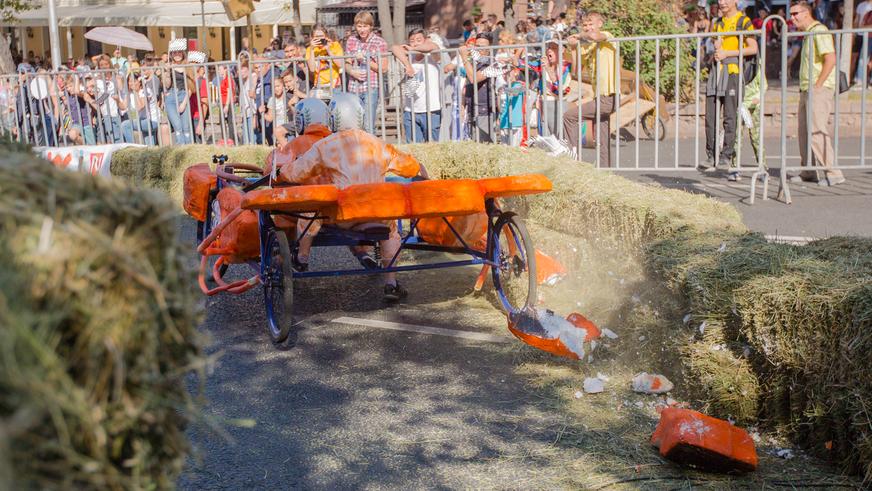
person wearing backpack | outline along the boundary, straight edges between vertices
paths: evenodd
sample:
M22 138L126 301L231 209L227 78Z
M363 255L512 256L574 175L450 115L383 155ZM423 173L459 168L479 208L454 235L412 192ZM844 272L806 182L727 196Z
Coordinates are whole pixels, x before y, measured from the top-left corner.
M699 166L701 170L714 169L717 164L728 168L734 155L739 104L740 66L740 55L745 66L753 62L758 52L758 44L754 36L745 36L741 47L738 35L719 36L715 42L715 50L709 62L709 74L706 86L705 122L707 162ZM753 30L753 24L749 17L737 9L737 0L719 0L718 5L722 16L713 23L712 32L725 33ZM723 124L723 145L717 163L715 159L717 143L718 109L719 103Z

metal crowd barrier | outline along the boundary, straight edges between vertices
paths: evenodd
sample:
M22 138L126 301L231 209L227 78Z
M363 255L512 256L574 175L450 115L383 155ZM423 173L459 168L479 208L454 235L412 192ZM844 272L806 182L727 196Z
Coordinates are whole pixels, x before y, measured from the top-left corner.
M457 48L409 54L420 57L414 84L391 52L295 59L262 59L142 67L123 74L115 70L68 71L20 74L0 78L0 135L40 145L131 141L151 145L171 145L191 142L276 145L278 136L293 123L292 107L287 107L288 91L281 91L286 111L278 111L274 90L289 67L297 79L291 98L301 96L329 99L334 92L351 89L352 71L376 62L380 67L371 86L368 67L365 87L359 91L366 116L366 129L386 139L406 142L468 140L520 145L524 133L578 141L569 152L600 167L618 171L697 171L702 164L700 99L705 100L705 84L719 66L702 63L717 38L736 36L742 46L749 37L758 41L758 76L765 80L768 26L777 22L783 27L780 42L781 68L780 87L762 88L754 129L762 146L752 165L742 159L746 127L740 111L736 111L735 170L751 172L751 200L753 204L758 176L767 177L767 161L776 162L785 199L791 201L787 172L809 170L796 164L787 140L788 58L789 44L816 35L833 36L837 60L841 58L842 36L864 35L859 60L869 60L871 29L836 30L823 33L788 32L783 17L770 16L759 31L626 37L612 39L618 68L611 76L615 86L612 137L599 139L598 122L607 121L599 82L582 102L581 86L600 79L605 54L600 44L588 45L557 39L537 43L473 47L469 74ZM869 168L866 155L867 75L864 69L860 94L859 157L840 156L840 101L856 97L834 91L834 170ZM767 98L780 95L780 144L764 158ZM715 122L708 146L715 164L719 162L723 136L721 105L716 97L709 120ZM590 67L565 56L591 48L598 72L590 74ZM746 56L738 56L737 104L741 106L746 86L744 76ZM564 120L571 110L579 122L576 135L565 135ZM682 108L693 107L691 134L681 128ZM83 124L81 94L90 91L88 124ZM811 155L811 113L807 112L806 155ZM574 62L574 70L564 82L563 61ZM669 128L661 116L674 118L671 141L666 135ZM548 51L553 42L557 45L556 60L549 62ZM424 112L416 111L415 98L422 93ZM654 77L643 75L642 64L651 65ZM199 117L192 119L191 95ZM764 199L768 199L768 180L764 178ZM641 55L653 51L653 63ZM611 155L610 161L602 162L601 154ZM671 89L671 100L661 96ZM591 149L589 136L597 136ZM286 118L275 124L281 112Z

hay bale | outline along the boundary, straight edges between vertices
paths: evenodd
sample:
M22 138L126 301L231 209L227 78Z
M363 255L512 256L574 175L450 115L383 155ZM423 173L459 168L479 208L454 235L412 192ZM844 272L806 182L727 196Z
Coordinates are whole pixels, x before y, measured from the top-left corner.
M202 353L196 330L199 314L193 289L194 275L186 260L186 249L178 243L174 223L177 212L159 192L131 189L122 183L63 171L25 154L4 155L0 160L0 253L0 489L149 489L173 487L189 447L183 430L195 407L183 377L202 362Z
M180 206L183 198L182 177L185 168L198 163L211 163L213 154L227 154L230 162L249 163L261 165L272 148L265 146L218 147L207 145L186 145L184 146L136 148L123 149L113 154L110 169L111 174L125 179L139 186L151 187L159 189L169 194L173 202Z
M705 395L702 400L697 401L704 412L731 419L743 426L756 421L759 405L760 389L758 380L749 361L743 357L743 343L727 339L723 326L715 319L705 319L706 325L701 339L689 342L682 347L681 351L686 370L686 388L692 393Z
M840 238L816 242L804 247L769 243L760 235L716 234L702 237L686 232L648 247L650 270L662 275L673 290L686 298L694 319L712 319L715 330L703 341L689 345L684 352L692 377L701 387L701 400L722 416L759 417L765 424L784 432L816 454L838 461L846 470L863 473L872 480L872 413L867 405L872 398L872 373L868 361L872 338L872 239ZM754 409L732 396L732 386L750 394L755 385L748 374L753 372L759 391ZM710 343L724 344L730 349L711 354ZM735 356L748 346L748 360Z

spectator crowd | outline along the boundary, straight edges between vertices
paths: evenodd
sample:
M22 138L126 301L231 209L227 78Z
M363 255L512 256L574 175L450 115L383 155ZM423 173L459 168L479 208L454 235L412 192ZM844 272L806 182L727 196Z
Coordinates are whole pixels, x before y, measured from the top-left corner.
M262 54L251 48L246 37L236 61L215 63L202 52L189 50L187 39L173 39L165 55L123 56L121 50L66 62L58 74L50 73L43 60L31 53L23 60L19 55L17 77L0 79L0 104L3 132L39 145L141 142L146 144L241 143L282 145L295 134L293 109L298 101L310 97L328 100L340 91L356 95L367 115L363 127L375 134L388 97L398 88L401 133L407 142L471 139L520 146L533 136L560 138L572 150L598 142L598 165L611 166L610 117L618 109L621 65L613 34L604 29L608 19L598 12L577 11L575 16L533 17L516 23L510 31L495 13L464 22L458 50L451 50L437 29L412 29L403 43L391 46L381 36L370 13L360 12L340 38L335 30L318 24L299 42L274 40ZM740 180L735 149L740 118L748 128L756 157L764 152L755 127L760 124L759 101L766 88L766 76L757 77L755 60L762 49L781 49L782 22L766 23L767 44L762 46L757 37L728 35L707 37L698 58L708 70L705 91L706 168L727 167L729 180ZM798 79L801 93L821 91L801 100L800 111L810 111L813 138L809 146L819 165L832 166L828 133L820 128L832 107L831 91L837 90L832 35L789 38L787 74ZM687 5L680 23L690 33L761 30L770 12L761 6L740 10L736 0L702 1ZM841 26L843 5L817 0L813 4L793 3L789 12L779 9L789 31L821 31ZM870 79L871 60L861 52L863 37L852 36L855 47L848 84ZM855 27L872 27L872 0L864 0L855 7ZM833 185L844 181L836 170L818 180ZM391 76L390 65L398 66L398 75ZM811 68L807 65L809 49L813 49ZM796 177L811 180L813 172Z

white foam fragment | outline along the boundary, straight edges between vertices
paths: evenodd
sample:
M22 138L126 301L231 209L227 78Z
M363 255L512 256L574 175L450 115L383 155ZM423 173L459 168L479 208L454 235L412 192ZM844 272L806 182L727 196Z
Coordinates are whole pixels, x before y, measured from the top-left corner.
M704 334L706 327L707 324L706 321L703 321L699 326L699 330L700 334Z
M565 319L556 315L552 312L542 309L536 309L537 317L540 324L545 330L549 338L556 338L560 340L564 346L578 356L579 359L584 359L585 354L584 345L584 341L587 335L587 329L577 327Z
M604 381L608 381L609 379L609 377L599 372L598 371L596 379L597 378Z
M607 328L603 328L601 331L603 335L610 339L617 339L618 335L614 332L611 330Z
M604 392L604 382L598 378L589 378L584 379L583 388L585 393L592 394Z
M693 316L689 313L683 317L683 322L684 324L688 324L692 317Z
M577 399L581 399L583 396L583 392L581 391L575 391L574 396Z

